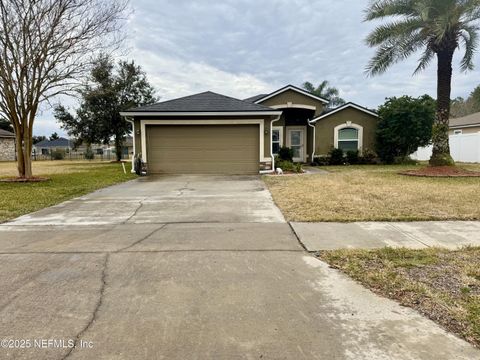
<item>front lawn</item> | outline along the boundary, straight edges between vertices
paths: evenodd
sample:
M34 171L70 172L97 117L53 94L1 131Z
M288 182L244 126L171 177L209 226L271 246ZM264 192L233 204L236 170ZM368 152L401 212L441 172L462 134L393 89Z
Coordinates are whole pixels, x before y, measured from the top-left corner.
M477 346L480 346L480 247L452 251L441 249L434 249L414 250L385 248L378 250L341 250L318 252L317 256L334 267L338 268L376 293L400 302L402 305L412 307L439 324Z
M309 222L328 221L403 221L426 220L480 220L480 178L423 178L400 175L397 172L417 168L413 166L336 166L323 168L331 173L293 176L265 176L264 179L271 192L276 203L289 221ZM461 165L467 169L480 171L480 165Z
M38 161L33 164L34 176L42 176L50 178L48 182L34 183L0 183L0 222L4 222L24 214L57 204L63 201L83 195L103 187L126 181L137 177L130 173L131 165L126 163L127 174L124 174L121 164L115 163L80 161ZM0 178L16 176L15 163L0 163Z

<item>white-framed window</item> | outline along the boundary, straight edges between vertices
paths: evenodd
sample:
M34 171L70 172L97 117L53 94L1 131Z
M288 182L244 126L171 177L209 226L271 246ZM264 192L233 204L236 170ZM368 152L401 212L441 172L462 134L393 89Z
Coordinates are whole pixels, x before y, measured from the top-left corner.
M460 135L464 132L462 130L454 130L454 135Z
M272 127L272 145L273 155L278 154L279 150L283 145L283 127Z
M351 151L357 151L359 148L359 144L358 129L352 128L343 128L338 131L338 148L344 151L344 152Z
M349 122L339 125L334 129L334 144L335 148L341 149L345 152L350 151L361 151L363 143L363 127L359 125Z

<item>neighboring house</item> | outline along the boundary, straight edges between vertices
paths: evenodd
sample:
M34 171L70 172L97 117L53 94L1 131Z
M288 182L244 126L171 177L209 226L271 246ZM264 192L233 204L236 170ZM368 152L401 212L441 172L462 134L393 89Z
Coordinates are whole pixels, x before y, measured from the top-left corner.
M129 158L131 154L132 156L133 154L133 137L131 136L127 136L123 144L122 149L122 157L125 158ZM111 141L107 149L113 153L115 153L115 142Z
M463 117L450 119L450 135L466 134L479 133L480 131L480 112Z
M458 162L476 163L480 163L480 112L463 117L450 119L449 124L450 129L449 134L450 153L453 159ZM420 148L411 156L415 159L424 161L429 160L432 154L432 145Z
M55 140L43 140L33 145L33 151L35 155L50 155L54 151L61 151L66 153L70 152L73 146L73 141L62 137Z
M295 86L289 85L269 94L264 94L241 100L210 92L206 92L129 110L121 113L134 127L134 153L141 155L150 173L210 173L233 174L258 174L260 170L272 170L273 157L281 146L293 148L295 162L309 162L316 156L326 155L333 147L349 150L373 149L375 132L378 116L375 112L355 104L349 103L327 112L323 110L328 101Z
M134 154L133 141L133 137L131 136L127 136L125 141L123 145L123 154L129 156Z
M74 140L61 137L61 138L54 140L44 140L32 146L35 155L50 156L55 151L60 151L66 154L71 154L74 156L83 156L87 149L86 144L82 144L76 147ZM113 159L115 152L115 147L113 141L109 144L92 144L91 148L95 156L102 156L110 158L111 156ZM122 149L122 158L128 158L133 152L133 139L131 136L127 136Z
M16 159L15 138L15 134L9 131L4 130L0 128L0 161L15 161Z
M115 143L112 139L109 144L91 144L91 149L95 155L103 155L110 158L115 156L116 149L115 147ZM128 158L133 154L133 139L131 136L127 136L122 146L121 154L123 159ZM80 153L84 153L87 149L87 144L82 144L73 150Z

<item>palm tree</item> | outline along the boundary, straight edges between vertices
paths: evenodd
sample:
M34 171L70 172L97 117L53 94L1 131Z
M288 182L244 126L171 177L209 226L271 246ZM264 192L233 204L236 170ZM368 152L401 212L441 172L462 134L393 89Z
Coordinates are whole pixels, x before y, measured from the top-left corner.
M377 0L371 2L366 11L365 21L380 19L391 18L391 22L378 26L366 39L368 46L377 47L377 51L367 67L367 73L374 75L383 73L392 65L408 57L419 50L423 51L414 74L424 70L436 55L437 61L437 104L436 119L433 126L433 153L429 164L433 166L454 165L453 160L450 155L448 131L449 127L451 85L452 73L452 61L455 50L462 44L464 48L464 54L461 63L461 69L465 71L473 69L473 56L478 44L478 26L476 22L480 17L480 0Z
M313 94L323 98L329 101L328 107L334 107L345 104L345 101L339 97L339 91L337 88L329 86L329 82L327 80L323 80L316 88L311 82L305 82L302 87L309 92Z

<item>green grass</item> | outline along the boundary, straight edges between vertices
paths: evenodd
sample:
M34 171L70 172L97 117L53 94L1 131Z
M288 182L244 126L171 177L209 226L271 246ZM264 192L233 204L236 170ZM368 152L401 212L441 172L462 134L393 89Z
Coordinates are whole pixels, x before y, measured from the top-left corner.
M88 193L101 188L136 178L136 175L130 173L131 165L126 163L127 175L123 173L122 165L118 163L85 162L60 162L51 161L34 164L34 176L49 177L49 181L37 183L0 183L0 223L17 217ZM0 168L0 178L10 177L15 167L14 163L1 163Z
M442 326L462 337L476 346L480 346L480 247L471 247L455 251L443 249L428 249L416 250L387 248L375 250L339 250L318 252L317 256L331 265L341 270L353 278L380 295L391 298L406 306L414 308Z
M311 222L326 221L351 222L356 221L404 221L427 220L480 220L480 178L423 178L400 175L400 171L418 168L418 166L378 166L341 166L323 167L329 174L294 175L290 176L265 176L264 180L269 188L276 203L289 221ZM480 170L480 165L462 165L461 166L471 170Z

